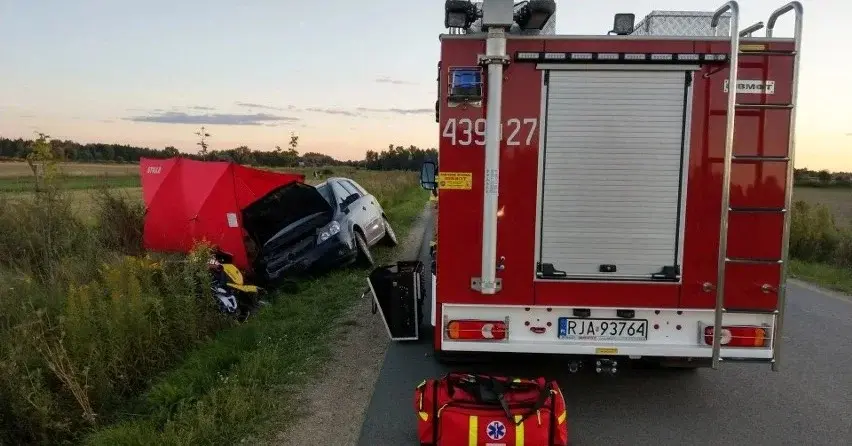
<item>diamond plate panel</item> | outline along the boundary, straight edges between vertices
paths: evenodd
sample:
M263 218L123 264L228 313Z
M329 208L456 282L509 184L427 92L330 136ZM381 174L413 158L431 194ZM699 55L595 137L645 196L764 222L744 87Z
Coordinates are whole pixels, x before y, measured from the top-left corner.
M653 11L637 24L632 35L667 36L714 36L710 24L714 12L694 11ZM730 36L730 13L726 13L720 18L717 36Z
M555 12L544 26L542 30L522 30L516 23L511 26L509 30L509 34L532 35L552 35L556 34L555 30L556 18L556 14ZM466 33L475 33L482 32L481 19L478 19L472 23ZM482 5L482 1L474 1L473 4L481 13ZM515 3L514 8L516 11L526 3L525 1L520 1Z

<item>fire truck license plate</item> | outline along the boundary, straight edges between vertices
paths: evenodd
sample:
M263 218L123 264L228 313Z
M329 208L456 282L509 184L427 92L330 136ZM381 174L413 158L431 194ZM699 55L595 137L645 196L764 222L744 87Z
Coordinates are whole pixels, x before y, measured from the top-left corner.
M564 318L558 320L559 326L558 335L560 339L583 341L587 340L596 341L642 341L647 340L648 326L648 320L602 319L580 318Z

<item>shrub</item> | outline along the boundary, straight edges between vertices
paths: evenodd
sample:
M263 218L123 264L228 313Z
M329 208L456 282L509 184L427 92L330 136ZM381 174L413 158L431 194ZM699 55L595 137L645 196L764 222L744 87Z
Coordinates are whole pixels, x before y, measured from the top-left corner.
M74 216L70 203L62 191L53 190L33 194L29 197L2 206L0 213L0 266L24 271L46 282L57 280L64 260L71 254L85 251L90 244L90 233Z
M143 247L142 242L145 208L142 202L130 200L126 195L120 195L107 188L98 188L93 198L97 204L97 231L101 243L109 249L129 255L138 255L142 253Z
M812 205L802 201L796 201L791 212L790 257L803 261L824 263L842 267L852 266L852 230L838 225L828 207L822 204Z

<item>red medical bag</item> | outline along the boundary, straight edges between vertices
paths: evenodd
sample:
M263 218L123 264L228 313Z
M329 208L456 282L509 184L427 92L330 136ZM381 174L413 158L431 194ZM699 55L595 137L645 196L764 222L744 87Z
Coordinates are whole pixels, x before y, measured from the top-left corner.
M538 378L533 380L481 375L451 373L439 379L427 379L416 387L414 401L418 423L418 435L421 446L568 446L567 414L563 396L556 382Z

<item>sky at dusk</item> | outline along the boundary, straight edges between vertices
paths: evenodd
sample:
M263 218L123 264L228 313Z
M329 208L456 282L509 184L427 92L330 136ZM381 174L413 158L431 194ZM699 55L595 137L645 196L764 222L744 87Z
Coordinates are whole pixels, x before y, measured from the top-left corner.
M443 31L443 0L300 1L290 0L199 1L53 0L0 0L0 136L31 138L35 131L81 142L113 142L160 148L173 145L184 151L196 151L196 132L203 123L211 134L210 149L228 149L241 145L263 150L286 145L291 130L300 136L300 151L318 151L343 159L361 159L367 149L383 149L389 144L435 147L439 133L434 117L436 63L439 55L438 35ZM852 171L851 59L844 55L848 50L852 2L837 0L804 0L805 22L798 122L797 167ZM614 12L634 12L638 20L652 10L713 10L724 2L708 0L599 0L594 2L557 0L558 34L603 34L611 28ZM743 26L765 19L783 0L741 0ZM778 22L776 37L792 34L792 14Z

